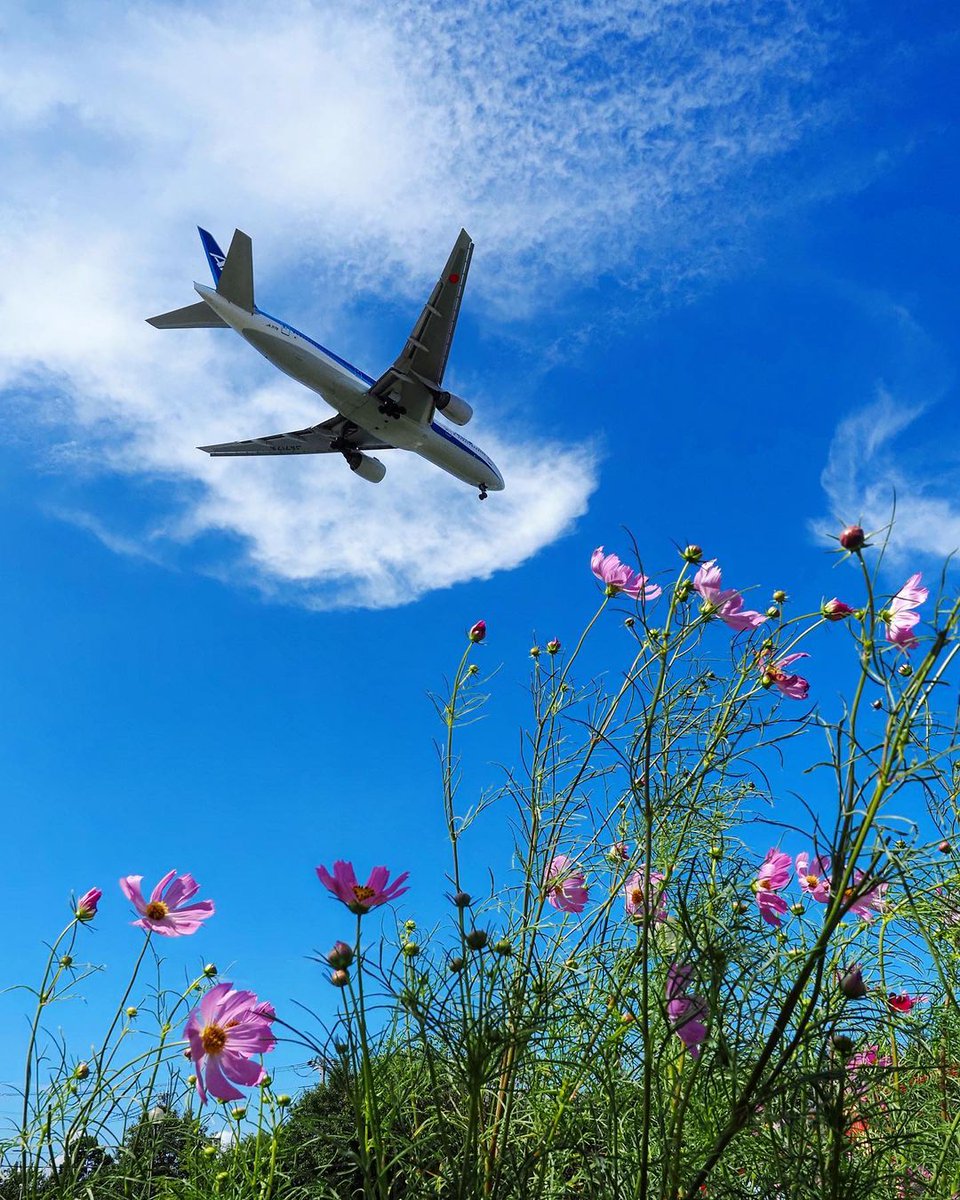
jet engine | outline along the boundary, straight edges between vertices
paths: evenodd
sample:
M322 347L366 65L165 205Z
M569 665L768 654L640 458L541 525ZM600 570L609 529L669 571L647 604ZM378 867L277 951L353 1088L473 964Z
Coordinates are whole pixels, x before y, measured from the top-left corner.
M369 482L378 483L385 477L386 469L382 462L376 458L356 450L344 451L344 456L351 470L360 477Z
M449 420L459 426L466 426L473 416L473 409L467 402L458 396L448 391L438 391L435 398L436 408Z

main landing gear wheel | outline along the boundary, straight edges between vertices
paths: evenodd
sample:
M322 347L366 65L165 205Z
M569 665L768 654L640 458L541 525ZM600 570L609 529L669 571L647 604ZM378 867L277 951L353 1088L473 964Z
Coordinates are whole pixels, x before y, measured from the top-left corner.
M488 494L485 485L481 484L479 486L479 499L482 501L487 499Z
M381 415L397 419L406 414L407 410L406 407L391 399L386 399L379 404L378 410Z

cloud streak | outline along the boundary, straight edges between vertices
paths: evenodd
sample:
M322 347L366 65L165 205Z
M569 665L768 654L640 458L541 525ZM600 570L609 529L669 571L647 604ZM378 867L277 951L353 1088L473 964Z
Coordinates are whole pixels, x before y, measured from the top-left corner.
M375 321L358 322L353 305L394 292L411 303L411 319L461 221L479 243L469 302L493 331L604 275L666 295L685 291L720 264L738 230L763 213L780 161L824 114L811 100L835 43L813 9L758 0L750 6L704 6L685 0L551 6L484 0L472 5L414 0L393 4L191 7L184 5L63 6L53 30L25 5L8 17L0 63L0 141L7 169L0 187L0 385L12 407L70 440L55 462L76 477L102 470L164 487L156 515L135 530L110 513L90 514L83 524L119 552L139 543L273 595L318 608L401 604L430 590L516 566L570 529L596 488L599 458L594 446L535 438L508 414L525 408L520 390L485 400L483 379L466 389L480 414L475 437L502 466L509 490L480 507L468 490L402 454L388 456L385 485L372 489L326 460L209 463L195 445L296 427L327 415L310 394L275 379L226 335L155 333L142 317L191 300L186 281L199 272L199 250L187 233L198 218L226 237L224 218L256 234L258 285L279 311L367 367L384 357Z
M892 564L898 567L922 554L942 559L960 549L960 432L954 407L943 403L954 387L954 373L945 355L907 308L882 294L850 292L855 308L870 319L876 344L885 347L884 380L876 385L874 398L838 421L820 480L830 507L830 518L812 523L817 535L835 535L837 527L857 522L870 530L884 530L894 517L887 548Z

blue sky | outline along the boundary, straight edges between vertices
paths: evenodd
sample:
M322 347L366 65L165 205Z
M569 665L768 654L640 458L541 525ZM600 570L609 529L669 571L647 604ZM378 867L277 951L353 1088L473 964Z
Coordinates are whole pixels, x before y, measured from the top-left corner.
M499 666L489 718L469 732L470 787L493 786L515 749L531 637L572 639L596 604L587 559L598 543L625 554L631 529L652 572L673 568L674 544L700 542L736 585L786 589L809 609L853 581L824 552L823 534L855 519L876 527L899 505L890 587L960 546L960 469L955 340L958 316L957 21L940 5L773 3L449 3L127 6L7 6L0 35L0 395L4 417L0 454L0 611L7 634L0 688L0 756L9 830L0 850L7 890L6 979L30 978L73 890L102 885L107 896L89 954L110 971L63 1021L81 1045L138 945L114 882L120 874L191 870L220 909L209 929L169 949L173 973L209 958L278 1004L292 995L332 1012L333 996L305 955L348 931L311 872L338 856L412 870L412 889L398 912L430 922L446 885L430 691L453 669L466 628L482 615L491 629L483 661ZM390 458L384 484L371 488L331 461L209 461L195 445L312 424L328 410L224 331L158 334L142 318L191 301L191 281L207 279L196 224L227 242L235 225L253 236L258 302L375 375L395 356L462 224L477 244L447 380L478 412L468 432L502 467L508 490L486 502L420 461ZM16 1079L23 1040L17 1019L0 1023L0 1083ZM834 708L841 675L825 655L809 664L814 694Z

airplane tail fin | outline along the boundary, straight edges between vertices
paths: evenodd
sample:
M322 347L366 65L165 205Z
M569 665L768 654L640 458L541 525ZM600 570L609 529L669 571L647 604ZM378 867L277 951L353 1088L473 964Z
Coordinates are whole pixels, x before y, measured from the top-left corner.
M223 264L217 284L217 292L227 300L250 313L254 311L254 297L252 251L252 242L248 235L236 229Z
M218 285L226 257L216 241L208 231L198 226L198 231L205 254L212 274L214 285Z
M254 311L252 248L251 238L240 230L236 230L226 256L209 232L198 227L201 240L213 277L217 292L227 300L250 312ZM204 300L148 319L148 323L159 329L204 328L225 328L229 325Z

